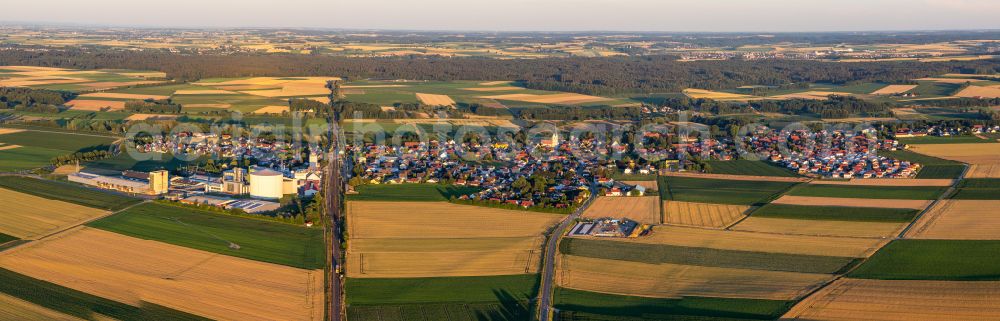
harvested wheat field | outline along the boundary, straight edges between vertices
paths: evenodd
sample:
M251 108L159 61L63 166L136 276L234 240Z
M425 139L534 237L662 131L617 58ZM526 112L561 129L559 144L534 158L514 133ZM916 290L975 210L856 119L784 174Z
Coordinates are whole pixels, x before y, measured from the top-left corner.
M429 94L421 93L416 93L416 96L423 104L433 106L450 106L455 105L456 102L446 95Z
M350 277L372 278L466 276L507 275L530 273L537 273L539 266L540 250L545 238L541 236L534 237L482 238L399 239L395 238L378 239L364 238L352 238L347 249L347 272Z
M183 108L216 108L227 109L231 107L231 104L217 103L206 103L204 104L185 104L184 103Z
M31 243L5 252L0 257L0 266L21 274L120 302L135 305L145 301L213 319L240 320L323 320L324 311L324 279L322 270L311 271L232 257L151 241L128 237L110 232L85 227L69 231L45 240Z
M0 128L0 135L17 133L25 131L23 129L5 128Z
M508 91L522 90L526 88L510 86L504 86L502 87L487 87L465 88L461 88L464 90L482 92Z
M707 174L684 172L665 172L663 176L686 177L694 178L715 179L747 181L758 181L781 182L805 182L809 181L809 178L801 177L790 177L768 176L737 175L725 174Z
M133 114L125 118L127 120L140 120L138 121L145 120L172 120L177 118L179 116L174 115L150 114Z
M967 78L944 78L932 77L923 78L915 79L917 81L927 81L940 83L955 84L963 84L971 82L977 82L982 80Z
M662 244L680 246L745 251L849 257L868 257L888 241L883 240L862 238L853 238L818 236L791 235L708 229L688 227L666 226L657 226L649 236L616 240L616 241L649 244Z
M688 202L665 200L663 203L663 224L720 228L726 227L746 216L745 212L751 207L743 205L715 204Z
M845 278L832 283L793 307L782 319L793 320L895 320L901 321L918 320L986 320L1000 318L1000 281L934 281L912 280L869 280Z
M19 145L2 145L4 146L0 146L0 151L5 150L9 150L23 147Z
M76 321L81 319L55 311L51 310L47 308L6 294L0 293L0 319L5 320L23 320L21 321L42 320Z
M174 95L235 95L240 93L238 92L231 91L225 90L217 90L206 89L202 90L178 90L174 92Z
M850 198L824 197L801 196L784 195L771 203L777 204L815 206L842 206L853 207L876 208L894 208L913 209L922 210L931 204L932 200L909 200L887 199L872 199Z
M953 95L957 97L980 98L996 98L1000 97L1000 88L977 86L968 86L968 87Z
M813 91L803 92L790 94L771 96L767 98L772 99L796 99L819 100L824 100L828 99L830 95L837 96L851 96L852 94L844 92Z
M266 106L262 108L258 109L253 112L255 114L279 114L290 111L289 106L281 105L276 105L272 106Z
M443 202L366 202L348 202L346 210L350 223L350 234L352 239L365 238L480 238L503 237L533 237L541 235L543 231L560 220L563 215L489 208L477 206L452 204Z
M491 81L489 82L483 82L478 84L478 85L485 86L492 86L509 84L512 82L510 81Z
M572 93L560 93L558 94L546 94L542 95L530 94L513 94L477 97L477 98L507 100L544 104L569 104L567 105L606 101L612 100L608 98Z
M833 277L833 275L790 272L784 272L668 264L653 264L562 255L560 255L555 280L559 286L579 290L624 295L666 298L675 298L683 296L704 296L711 297L789 300L797 298L808 293Z
M125 106L125 101L88 100L81 100L77 99L66 103L66 106L70 107L74 110L95 111L99 111L106 108L110 110L123 110Z
M625 184L639 186L643 186L646 190L647 195L651 194L655 194L658 189L658 182L655 180L648 181L621 181Z
M691 98L696 99L730 100L758 100L763 98L756 96L739 94L698 89L684 89L683 94Z
M91 80L75 78L63 78L41 77L29 77L25 78L16 78L0 80L0 87L15 87L38 86L47 85L68 84L72 84L89 82Z
M0 188L0 199L4 199L4 206L0 207L0 232L23 239L32 239L65 229L104 215L109 212L69 203L47 199L6 189Z
M157 95L131 94L119 93L91 93L80 95L80 97L95 98L103 98L124 99L128 99L143 100L148 99L161 100L169 98L169 96Z
M660 199L658 196L644 196L642 197L598 197L585 211L582 216L585 218L602 218L606 217L619 218L627 218L645 224L661 224L660 205L659 207Z
M907 223L883 222L832 221L818 220L806 220L774 218L755 217L751 216L733 227L732 230L768 233L822 236L849 237L882 238L896 235Z
M1000 211L996 210L1000 207L1000 201L996 200L943 200L919 219L907 234L907 238L969 240L1000 240Z
M873 95L888 95L899 94L904 93L913 89L919 85L889 85L871 93Z
M929 186L946 187L954 184L954 180L950 179L906 179L884 178L871 178L867 179L852 179L847 181L837 180L814 180L809 184L828 185L840 185L863 186Z

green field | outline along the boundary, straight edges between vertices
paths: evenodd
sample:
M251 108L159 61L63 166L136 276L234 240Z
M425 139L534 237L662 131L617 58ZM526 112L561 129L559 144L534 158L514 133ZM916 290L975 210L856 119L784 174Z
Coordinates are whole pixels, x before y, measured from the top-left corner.
M867 186L833 185L809 184L795 189L789 192L788 195L799 196L824 197L855 198L880 199L898 199L921 200L929 200L936 199L948 189L947 187L902 186L895 186L891 187L881 186Z
M921 81L917 87L908 92L913 93L923 98L938 96L949 96L951 95L962 86L959 84L955 84L925 81Z
M79 151L88 151L98 149L106 149L114 142L114 138L91 136L87 135L38 131L31 130L14 133L0 135L0 146L19 145L19 148L0 150L0 171L10 172L37 168L49 165L54 157L73 153Z
M85 206L113 211L122 209L131 205L139 203L139 199L88 188L69 183L14 176L0 176L0 187L45 198L68 202Z
M6 234L0 233L0 244L3 244L11 241L18 240L18 238L11 236Z
M990 200L1000 200L1000 179L980 178L975 178L971 179L964 179L958 184L956 192L950 197L954 199Z
M657 264L664 263L686 265L779 271L811 273L836 273L856 260L854 258L795 254L743 251L655 244L630 243L611 241L575 238L566 238L559 244L560 252L565 254L596 258Z
M708 161L710 168L709 173L716 174L742 175L761 176L792 177L797 177L798 175L791 171L763 161L741 160L733 160L731 161Z
M788 219L817 220L851 221L874 222L910 222L920 211L912 209L874 208L849 207L827 206L809 206L774 204L768 204L754 211L751 215L755 217L783 218Z
M300 227L292 225L225 215L179 206L153 203L136 206L120 213L87 224L88 226L139 238L153 240L226 255L308 269L321 269L325 266L323 234L322 229ZM230 242L238 244L240 249L230 249Z
M660 197L665 200L725 204L749 205L761 203L765 203L777 194L793 186L798 183L783 182L751 181L694 178L670 176L659 177Z
M161 159L137 160L125 152L111 158L85 163L81 165L90 168L96 168L120 171L126 170L143 171L147 172L162 169L166 169L172 171L185 166L195 164L194 161L189 162L172 156L171 154L158 154ZM207 157L199 158L200 159L207 159Z
M534 316L534 309L525 302L487 303L422 304L363 306L351 306L347 307L348 318L353 321L428 321L451 320L531 320Z
M350 201L398 201L402 202L417 201L448 201L452 196L456 197L467 194L473 193L479 190L478 188L436 184L382 184L378 185L363 185L356 188L357 194L347 194L346 199Z
M537 295L540 275L534 274L523 275L466 277L404 278L382 279L358 278L348 278L345 284L349 318L354 320L530 320L533 310L531 300ZM449 317L440 319L441 314ZM486 318L468 316L485 316Z
M558 320L588 321L601 320L723 320L771 320L776 319L786 312L795 303L791 301L751 299L697 297L687 297L672 299L651 298L597 293L557 287L553 295L554 307L560 311Z
M927 179L951 179L958 178L966 168L962 163L943 159L904 150L898 150L896 151L878 151L879 155L912 162L917 162L924 166L918 173L916 178Z
M856 278L916 280L946 280L967 281L1000 280L1000 261L995 257L1000 251L1000 241L968 240L913 240L908 239L894 241L881 249L848 276Z
M138 307L110 300L16 273L12 271L0 268L0 292L47 308L65 314L83 319L94 319L95 313L121 320L209 320L204 318L150 303L144 302Z
M897 139L902 143L907 144L954 144L977 143L993 143L996 141L982 139L974 136L926 136L922 137L917 137L901 138Z
M347 303L351 305L380 305L454 303L497 303L500 299L518 301L530 300L536 296L539 284L539 274L526 274L524 275L461 277L405 278L393 278L389 279L375 278L348 278L345 285Z

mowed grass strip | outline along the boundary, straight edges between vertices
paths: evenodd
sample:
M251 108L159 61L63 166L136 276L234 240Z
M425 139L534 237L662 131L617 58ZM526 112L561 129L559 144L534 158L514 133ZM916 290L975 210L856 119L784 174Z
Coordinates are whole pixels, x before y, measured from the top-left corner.
M557 287L553 295L554 307L559 310L559 320L632 320L627 318L649 320L722 318L729 319L754 319L769 320L778 318L791 307L793 301L757 299L698 297L693 296L671 299L608 294Z
M201 317L146 302L142 302L138 307L110 300L16 273L6 269L0 268L0 292L64 314L84 319L94 319L95 313L121 320L210 320Z
M139 199L83 187L69 183L14 176L0 176L0 187L44 198L52 199L105 210L116 211L141 202Z
M435 184L383 184L379 185L365 185L359 186L356 190L359 194L347 194L346 199L350 201L397 201L401 202L418 201L434 202L435 201L448 201L452 196L456 197L473 193L479 190L478 188Z
M560 244L560 252L564 254L595 258L656 264L663 263L716 267L810 273L836 273L856 260L855 258L796 254L757 252L680 246L661 244L647 244L576 238L566 238Z
M225 215L184 207L155 203L140 205L119 213L88 224L88 226L134 237L158 241L211 252L254 260L308 269L319 269L325 266L323 231L317 228L313 229L279 223ZM239 249L230 248L230 242L238 245Z
M346 296L348 305L388 305L411 304L460 303L488 303L529 301L537 295L539 284L539 274L525 274L523 275L461 277L403 278L347 278L345 285Z
M798 175L791 171L762 161L744 160L731 160L729 161L708 161L710 168L709 173L716 174L740 175L759 176L792 177L798 177Z
M1000 250L1000 241L978 240L905 240L895 240L880 250L848 276L855 278L898 280L943 280L966 281L983 281L1000 280L1000 261L996 257Z
M755 217L762 217L809 220L859 221L864 222L910 222L920 211L913 209L879 208L848 207L830 206L811 206L776 204L772 204L774 203L763 206L750 214Z
M894 199L917 200L931 200L936 199L947 190L947 187L902 186L894 186L890 187L880 186L863 186L829 185L810 184L794 189L787 194L796 196L825 197L860 198L873 199Z
M950 198L957 199L980 200L1000 200L1000 179L994 178L971 178L963 180L958 184L956 192Z
M707 203L743 205L750 205L765 202L779 193L795 185L797 183L785 182L713 179L670 176L661 176L658 181L662 199L667 200Z

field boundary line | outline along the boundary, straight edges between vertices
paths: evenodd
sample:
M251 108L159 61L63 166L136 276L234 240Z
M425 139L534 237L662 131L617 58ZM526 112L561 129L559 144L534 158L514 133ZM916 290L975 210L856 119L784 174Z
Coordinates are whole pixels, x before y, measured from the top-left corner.
M965 176L970 168L966 163L962 174L956 179L954 184L944 193L935 200L926 208L919 213L896 237L890 238L885 238L889 241L873 251L870 255L863 258L853 266L842 274L838 275L832 280L825 283L801 297L796 304L791 307L785 314L787 314L795 309L799 305L807 301L812 296L828 287L832 284L847 277L851 273L863 265L873 256L891 242L902 238L918 220L941 200L945 198L951 191L955 189ZM795 320L799 318L793 318L790 320ZM779 319L785 319L784 317Z

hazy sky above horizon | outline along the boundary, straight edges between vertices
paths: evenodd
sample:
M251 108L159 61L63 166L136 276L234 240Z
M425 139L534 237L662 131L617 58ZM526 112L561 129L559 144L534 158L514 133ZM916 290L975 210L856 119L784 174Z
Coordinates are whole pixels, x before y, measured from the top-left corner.
M124 0L18 0L0 4L0 22L26 22L97 25L163 27L279 27L430 30L534 31L775 31L850 31L883 30L992 29L1000 29L1000 0L501 0L279 0L182 0L160 1Z

